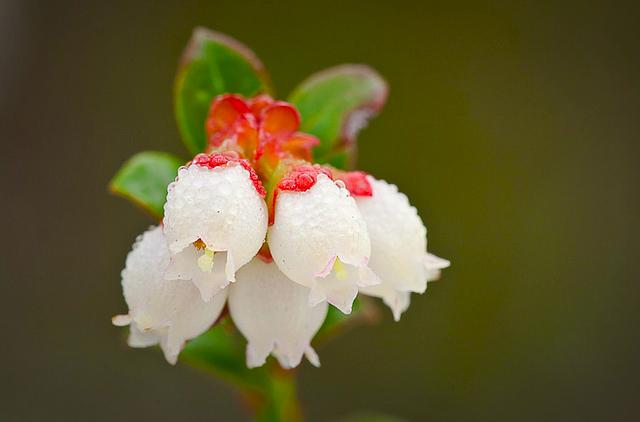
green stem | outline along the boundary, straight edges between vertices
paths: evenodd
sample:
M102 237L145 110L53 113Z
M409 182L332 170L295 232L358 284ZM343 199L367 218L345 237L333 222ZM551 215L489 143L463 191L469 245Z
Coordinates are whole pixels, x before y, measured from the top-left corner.
M269 381L259 393L252 392L245 395L255 415L255 420L259 422L277 422L281 421L294 422L301 422L303 418L300 403L297 396L297 389L295 375L295 371L281 369L277 364L273 364L270 369L271 376Z

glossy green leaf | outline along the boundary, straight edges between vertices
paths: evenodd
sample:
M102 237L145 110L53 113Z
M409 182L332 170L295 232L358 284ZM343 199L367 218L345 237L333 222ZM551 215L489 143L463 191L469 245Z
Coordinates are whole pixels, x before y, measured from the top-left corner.
M206 144L205 121L211 102L215 96L226 93L240 94L248 97L263 92L270 92L269 80L263 65L250 49L230 37L202 28L196 28L182 56L175 82L175 113L179 130L183 140L189 151L193 154L201 152Z
M123 164L109 184L110 191L130 200L150 213L154 218L161 219L163 215L163 208L166 198L168 184L175 179L179 167L184 164L184 161L167 153L150 151L137 153Z
M319 72L302 83L294 90L289 99L300 111L302 119L300 130L314 135L319 138L321 143L314 151L314 159L319 162L328 163L344 168L348 165L348 155L354 151L356 136L359 130L366 125L367 120L378 112L385 103L388 89L386 83L376 71L364 65L342 65Z

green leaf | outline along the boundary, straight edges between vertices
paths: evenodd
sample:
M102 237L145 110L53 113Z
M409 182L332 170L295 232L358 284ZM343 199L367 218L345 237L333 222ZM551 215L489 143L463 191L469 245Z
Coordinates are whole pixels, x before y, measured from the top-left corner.
M318 137L321 143L314 151L315 160L324 163L331 163L345 169L348 163L348 155L353 154L357 132L366 125L368 119L380 111L386 100L388 90L386 83L376 71L364 65L342 65L319 72L300 84L289 97L289 101L295 105L301 113L302 121L300 130Z
M200 152L206 147L205 122L211 102L215 96L226 93L234 93L249 97L259 93L271 91L268 77L263 65L251 50L237 41L225 35L202 28L196 28L188 44L183 53L176 77L174 97L176 119L182 138L190 153L195 154Z
M163 208L166 198L168 184L175 179L179 167L184 164L184 161L172 155L162 152L147 151L138 153L129 159L118 171L109 184L109 188L111 192L124 197L130 200L148 212L156 219L161 219L163 215Z

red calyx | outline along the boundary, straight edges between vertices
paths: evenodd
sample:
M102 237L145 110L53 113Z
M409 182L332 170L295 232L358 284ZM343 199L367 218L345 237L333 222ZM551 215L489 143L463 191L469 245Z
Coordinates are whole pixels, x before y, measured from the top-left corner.
M317 181L318 175L323 174L333 180L333 175L329 169L316 165L302 165L295 168L284 176L279 182L275 189L274 189L270 207L269 208L269 226L274 223L276 205L279 192L284 191L303 192L309 190Z
M220 146L224 140L236 136L251 136L256 130L256 124L252 111L249 106L241 96L230 94L218 96L212 103L205 124L205 129L209 143L214 146Z
M262 94L248 100L248 105L255 117L256 116L260 116L261 112L270 105L274 103L273 98L266 94Z
M229 163L236 163L240 165L249 172L250 178L258 194L264 198L266 195L266 191L257 173L256 172L247 160L239 158L236 152L230 151L232 152L216 153L209 155L203 153L195 156L191 163L197 165L211 169L221 166L225 166Z
M323 174L332 179L332 174L330 170L319 166L304 165L296 168L281 179L278 185L278 190L303 192L309 190L316 182L319 174Z
M339 180L343 181L347 190L351 193L352 196L363 196L368 197L372 196L372 187L370 183L367 178L367 173L360 171L344 172L339 176Z

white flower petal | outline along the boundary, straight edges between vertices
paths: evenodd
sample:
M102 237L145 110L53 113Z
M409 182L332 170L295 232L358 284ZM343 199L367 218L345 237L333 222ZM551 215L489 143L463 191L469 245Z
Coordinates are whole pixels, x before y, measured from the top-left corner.
M227 251L225 269L226 281L234 281L235 271L254 257L264 242L268 221L266 205L262 197L258 194L247 170L237 163L230 163L213 169L194 164L180 169L176 181L169 185L165 207L164 230L170 250L172 255L179 253L199 239L203 241L208 249L215 252Z
M321 366L320 362L319 357L315 351L312 347L308 347L305 351L305 356L310 363L314 366L316 367L320 367Z
M198 250L192 243L180 252L171 256L169 264L165 273L166 280L191 280L199 290L202 298L206 303L210 300L221 290L225 288L229 283L225 273L225 265L221 263L226 262L228 254L225 252L221 252L213 254L211 268L207 271L202 269L197 263L205 256L205 251Z
M149 332L143 332L138 329L136 324L132 324L130 328L130 334L128 340L128 346L136 348L142 348L151 346L156 345L160 342L160 336L157 332L153 331Z
M129 315L125 314L126 315L117 315L112 318L112 321L113 325L118 326L120 327L129 325L131 323L131 319Z
M369 176L367 178L374 194L370 197L359 197L355 200L368 228L372 248L369 266L382 281L382 286L360 288L363 293L381 298L393 311L396 321L409 304L408 292L422 293L426 290L427 282L438 278L440 269L448 266L449 262L427 253L427 231L415 208L411 206L406 195L399 192L396 186Z
M410 304L410 296L411 292L405 291L400 291L393 288L391 283L384 283L374 286L360 288L360 292L367 295L381 298L386 305L391 309L395 321L399 321L402 313L407 310Z
M440 270L446 268L450 266L450 261L429 253L426 253L423 258L423 262L427 273L427 280L430 281L437 280L440 276Z
M309 305L315 305L319 303L327 301L345 314L350 314L352 310L352 305L358 293L358 285L350 280L357 280L357 268L345 265L343 271L348 274L339 278L334 271L323 278L318 280L312 285L308 300Z
M343 185L334 182L324 174L318 174L316 183L306 192L283 191L279 193L276 206L274 223L269 230L268 240L271 253L280 270L292 280L311 289L310 304L326 300L346 313L350 312L351 304L357 293L357 286L374 284L379 281L366 270L370 252L370 244L366 226L353 199Z
M262 366L271 352L284 368L296 367L300 362L304 353L315 366L320 363L309 343L322 324L327 312L327 302L311 307L307 303L308 289L293 282L280 272L277 266L272 263L268 264L256 258L237 272L237 282L229 287L229 310L234 323L247 340L247 366L253 367Z
M219 316L224 306L227 292L222 291L206 304L201 298L198 290L191 281L179 280L166 280L164 274L169 261L169 253L161 228L157 227L149 230L138 238L127 258L125 268L122 272L123 293L129 309L128 315L114 317L114 324L123 325L129 322L131 331L129 343L132 347L144 347L159 343L168 361L173 364L186 340L196 337L209 328Z

